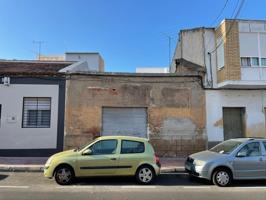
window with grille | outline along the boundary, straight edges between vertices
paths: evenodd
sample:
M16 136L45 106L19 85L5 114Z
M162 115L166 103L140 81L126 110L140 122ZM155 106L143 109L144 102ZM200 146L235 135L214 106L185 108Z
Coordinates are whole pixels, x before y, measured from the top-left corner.
M51 98L41 97L25 97L23 101L23 115L22 128L48 128L50 127L51 109Z

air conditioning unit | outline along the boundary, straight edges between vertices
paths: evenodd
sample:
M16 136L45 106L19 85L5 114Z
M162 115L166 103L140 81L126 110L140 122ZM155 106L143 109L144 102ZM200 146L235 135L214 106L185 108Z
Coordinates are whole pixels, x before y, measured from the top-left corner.
M3 78L2 79L3 85L5 86L9 86L10 84L10 77L5 77Z

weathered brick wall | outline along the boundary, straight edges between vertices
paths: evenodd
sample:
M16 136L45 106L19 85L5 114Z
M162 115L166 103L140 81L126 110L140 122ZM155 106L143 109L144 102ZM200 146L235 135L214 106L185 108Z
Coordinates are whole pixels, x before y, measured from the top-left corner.
M66 120L65 123L65 149L68 149L85 144L97 136L101 135L102 123L102 106L121 107L147 107L149 136L151 142L154 146L157 154L161 156L185 156L191 153L205 149L206 145L205 130L205 95L200 83L200 79L196 77L179 77L172 75L171 76L157 77L118 75L73 75L67 82Z
M228 80L240 80L241 78L240 56L239 39L239 34L238 23L237 21L229 20L225 20L216 30L216 39L222 37L224 42L224 67L220 69L217 69L218 81L218 83Z

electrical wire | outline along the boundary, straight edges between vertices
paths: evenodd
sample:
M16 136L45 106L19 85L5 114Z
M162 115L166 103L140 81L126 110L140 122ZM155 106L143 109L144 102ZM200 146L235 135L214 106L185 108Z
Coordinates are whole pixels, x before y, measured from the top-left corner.
M240 5L239 3L239 0L238 1L234 10L233 13L234 16L232 20L233 21L226 32L224 33L222 33L222 37L223 37L229 34L235 23L236 18L238 17L242 9L245 2L245 0L242 0L240 3ZM218 48L223 44L223 40L221 40L218 45L214 48L215 49L209 52L210 54L211 52L211 54L217 51ZM238 7L238 3L239 5L239 6ZM235 16L234 14L235 12Z
M220 11L218 15L215 19L215 21L214 19L210 26L212 27L221 16L223 13L229 1L230 0L226 0L226 3L225 1L224 5Z

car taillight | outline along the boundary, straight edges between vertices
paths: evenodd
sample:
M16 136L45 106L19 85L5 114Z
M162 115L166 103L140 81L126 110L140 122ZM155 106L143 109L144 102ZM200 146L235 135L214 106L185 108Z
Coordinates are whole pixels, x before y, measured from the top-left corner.
M158 156L154 155L154 157L156 164L160 167L161 167L160 160Z

